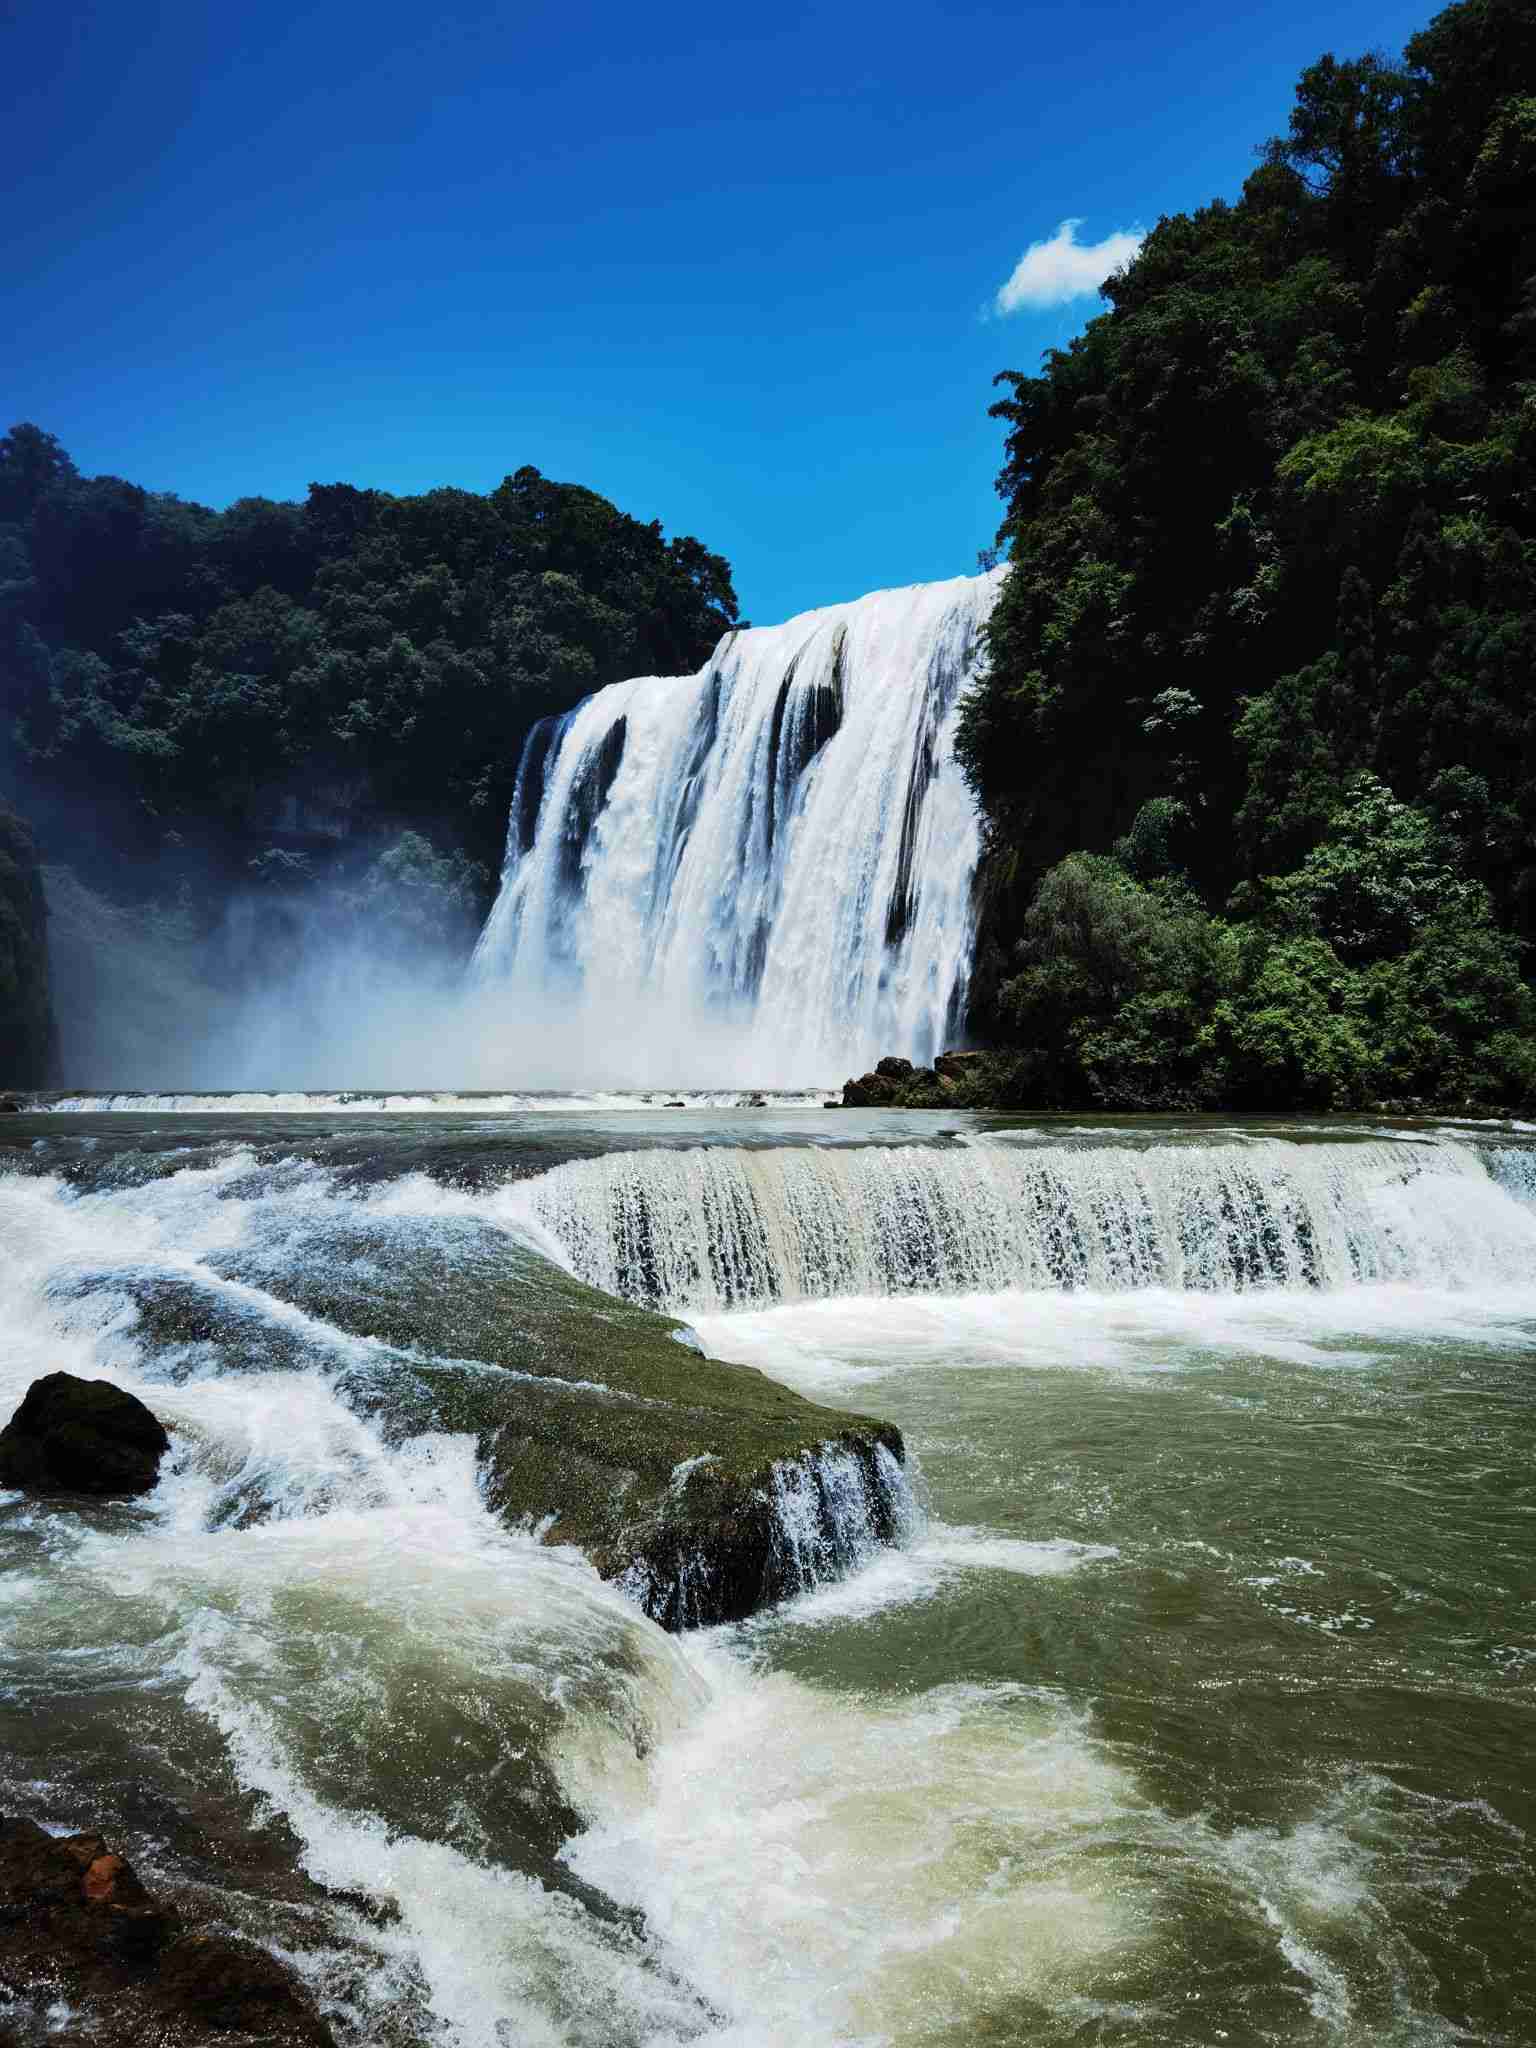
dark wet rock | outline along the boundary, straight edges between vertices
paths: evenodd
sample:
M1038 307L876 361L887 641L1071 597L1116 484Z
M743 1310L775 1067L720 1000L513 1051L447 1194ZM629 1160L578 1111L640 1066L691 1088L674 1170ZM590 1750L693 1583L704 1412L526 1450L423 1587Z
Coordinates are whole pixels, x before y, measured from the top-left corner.
M745 1474L718 1460L698 1459L682 1487L674 1484L649 1517L633 1520L614 1552L598 1556L599 1570L615 1578L652 1619L671 1631L743 1619L775 1601L804 1589L801 1558L788 1542L778 1510L772 1467ZM869 1535L882 1544L898 1540L898 1505L879 1466L882 1449L899 1462L905 1457L901 1436L893 1425L869 1422L814 1445L797 1462L796 1541L838 1570L860 1560L837 1557L846 1532L816 1465L829 1454L844 1454L858 1466Z
M13 1096L0 1096L0 1114L19 1114L23 1112L24 1106L20 1100Z
M161 1957L157 1985L163 1999L187 2020L217 2035L245 2035L312 2048L327 2048L332 2035L307 2002L286 1966L252 1943L217 1934L189 1934L171 1945Z
M288 1968L260 1948L215 1932L186 1929L179 1909L152 1896L126 1859L95 1833L54 1836L29 1818L0 1819L0 1989L7 1997L6 2022L35 2034L60 1998L77 2008L80 2040L111 2048L153 2040L167 2048L199 2048L218 2042L259 2041L266 2048L333 2048L333 2037Z
M55 1837L28 1819L0 1820L0 1954L9 1953L12 1937L21 1929L46 1938L64 1954L78 1958L140 1960L153 1954L175 1932L176 1915L157 1906L128 1864L94 1833Z
M170 1444L167 1432L152 1412L136 1397L103 1381L90 1381L60 1371L35 1381L0 1436L0 1486L37 1493L70 1492L102 1496L136 1495L150 1491L156 1484L160 1461Z
M876 1071L872 1071L859 1078L850 1078L844 1085L842 1106L854 1108L879 1108L893 1105L897 1097L897 1085L894 1080Z
M916 1067L912 1062L894 1057L883 1058L872 1072L844 1084L843 1107L935 1108L949 1106L984 1107L990 1090L991 1056L983 1052L951 1052L940 1054L932 1067Z

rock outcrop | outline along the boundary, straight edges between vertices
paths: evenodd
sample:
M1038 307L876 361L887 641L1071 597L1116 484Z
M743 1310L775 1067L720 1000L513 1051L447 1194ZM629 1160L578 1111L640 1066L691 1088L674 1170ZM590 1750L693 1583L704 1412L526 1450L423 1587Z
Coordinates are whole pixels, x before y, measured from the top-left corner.
M149 1492L157 1482L160 1461L170 1444L166 1430L150 1410L134 1396L104 1381L91 1381L60 1371L33 1382L20 1406L0 1435L0 1486L35 1493L76 1493L97 1496L131 1496Z
M96 2048L119 2048L150 2041L168 2048L213 2048L214 2043L258 2042L262 2048L334 2048L333 2035L290 1970L262 1948L219 1932L189 1928L177 1907L153 1897L126 1860L95 1833L54 1836L29 1818L0 1819L0 2033ZM61 1999L74 2009L62 2035L52 2020Z
M989 1054L977 1051L952 1051L941 1054L930 1069L917 1067L910 1061L893 1055L881 1059L869 1074L845 1082L842 1103L847 1108L935 1108L972 1106L973 1095L984 1086Z

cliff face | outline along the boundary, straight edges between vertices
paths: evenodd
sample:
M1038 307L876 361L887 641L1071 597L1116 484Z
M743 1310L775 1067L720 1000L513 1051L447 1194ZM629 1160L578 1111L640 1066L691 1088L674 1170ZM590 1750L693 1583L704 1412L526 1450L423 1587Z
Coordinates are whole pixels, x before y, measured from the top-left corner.
M50 992L47 944L47 912L35 841L24 821L0 801L0 1087L44 1087L55 1078L56 1037Z

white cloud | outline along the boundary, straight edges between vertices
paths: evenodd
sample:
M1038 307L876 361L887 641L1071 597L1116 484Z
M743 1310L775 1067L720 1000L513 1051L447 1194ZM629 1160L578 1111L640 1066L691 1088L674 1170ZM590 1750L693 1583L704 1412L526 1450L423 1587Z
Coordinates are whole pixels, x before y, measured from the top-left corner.
M1106 277L1136 256L1145 236L1138 230L1119 230L1090 245L1077 242L1078 219L1064 220L1052 238L1032 243L996 296L993 309L1002 316L1022 310L1053 307L1096 292Z

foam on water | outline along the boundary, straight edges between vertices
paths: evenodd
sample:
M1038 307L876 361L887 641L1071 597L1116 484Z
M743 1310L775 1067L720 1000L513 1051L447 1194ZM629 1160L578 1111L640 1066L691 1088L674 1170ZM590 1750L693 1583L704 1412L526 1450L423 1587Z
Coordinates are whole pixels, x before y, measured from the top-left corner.
M1527 1348L1536 1332L1536 1271L1487 1292L1392 1283L1333 1290L1277 1290L1240 1296L1153 1289L1132 1293L1021 1291L946 1297L854 1297L692 1317L707 1352L753 1365L813 1399L844 1400L891 1374L931 1369L1175 1373L1206 1360L1245 1356L1333 1370L1370 1366L1388 1349L1406 1345L1499 1352Z
M577 1093L546 1091L298 1091L160 1092L122 1090L101 1094L76 1093L36 1098L28 1104L38 1113L61 1114L221 1115L230 1114L409 1114L498 1115L548 1112L566 1115L675 1107L691 1109L797 1109L822 1105L826 1088L767 1089L723 1088L700 1090L614 1090Z
M925 1522L904 1547L872 1552L861 1570L812 1588L790 1608L745 1625L749 1632L763 1633L782 1629L842 1625L938 1597L974 1572L1000 1572L1025 1578L1056 1579L1090 1566L1111 1563L1119 1554L1115 1546L1064 1539L1029 1540L1001 1536L987 1530Z

